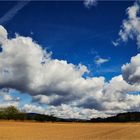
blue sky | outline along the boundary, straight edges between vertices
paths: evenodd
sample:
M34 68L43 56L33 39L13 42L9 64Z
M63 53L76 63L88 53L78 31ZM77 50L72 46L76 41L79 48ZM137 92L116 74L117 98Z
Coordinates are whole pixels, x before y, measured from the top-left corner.
M109 1L101 2L99 1L97 6L89 9L84 6L82 1L73 1L65 2L67 1L60 2L56 1L50 2L45 1L43 2L30 2L22 9L10 20L4 23L3 23L7 30L9 30L11 36L15 34L15 32L25 36L30 36L42 46L48 50L53 52L53 58L62 59L69 61L68 62L76 64L81 63L87 66L91 69L91 74L96 76L102 75L109 79L113 76L119 74L121 65L129 61L131 57L137 53L135 42L131 42L128 44L123 43L118 47L114 47L112 43L118 36L118 31L122 22L125 17L125 10L134 3L131 0L130 2L122 1L124 2L118 1L113 2ZM2 7L0 12L1 16L5 14L6 10L13 7L17 3L11 2L4 2L0 5ZM109 59L109 62L104 64L100 67L96 67L94 60L97 55L103 58ZM123 52L127 52L125 56Z
M126 9L134 4L134 1L98 1L96 6L93 6L89 8L84 5L82 1L46 1L36 2L38 1L23 2L17 6L17 2L9 1L0 2L0 22L3 27L8 31L8 38L14 38L16 33L25 37L29 36L44 49L48 52L52 52L51 60L52 59L64 60L75 65L81 64L86 66L90 72L88 74L84 74L83 77L98 77L103 76L106 82L108 82L114 77L122 74L121 69L122 65L130 61L131 57L137 55L139 52L135 39L131 40L131 39L126 42L119 42L119 46L114 46L112 42L119 38L118 34L120 29L122 25L122 21L127 18ZM29 93L25 91L23 92L27 94L20 94L19 89L12 91L12 96L19 96L22 100L20 106L33 101ZM35 102L31 104L36 104Z

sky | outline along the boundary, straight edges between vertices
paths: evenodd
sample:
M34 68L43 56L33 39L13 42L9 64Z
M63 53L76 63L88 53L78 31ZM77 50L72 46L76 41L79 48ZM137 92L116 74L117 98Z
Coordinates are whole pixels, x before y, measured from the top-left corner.
M139 52L140 44L140 1L108 1L82 0L80 1L17 1L1 1L0 4L0 106L2 107L12 105L18 106L16 107L27 112L35 112L45 114L52 114L59 117L68 118L74 118L89 119L95 117L107 117L118 113L130 111L139 111L140 105L140 98L139 94L140 88L140 56Z

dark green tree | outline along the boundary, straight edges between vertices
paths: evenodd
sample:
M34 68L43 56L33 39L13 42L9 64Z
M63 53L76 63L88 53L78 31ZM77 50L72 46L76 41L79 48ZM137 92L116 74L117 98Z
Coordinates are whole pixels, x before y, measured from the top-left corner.
M17 120L18 118L17 117L19 113L18 109L17 108L13 106L10 106L4 109L5 113L4 113L9 121L9 119L12 119Z

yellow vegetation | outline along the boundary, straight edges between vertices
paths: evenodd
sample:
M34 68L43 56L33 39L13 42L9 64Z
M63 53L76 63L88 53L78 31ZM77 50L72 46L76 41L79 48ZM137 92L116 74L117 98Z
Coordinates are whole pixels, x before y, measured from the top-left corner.
M24 122L4 121L0 121L0 140L140 140L140 123L48 123L28 122Z

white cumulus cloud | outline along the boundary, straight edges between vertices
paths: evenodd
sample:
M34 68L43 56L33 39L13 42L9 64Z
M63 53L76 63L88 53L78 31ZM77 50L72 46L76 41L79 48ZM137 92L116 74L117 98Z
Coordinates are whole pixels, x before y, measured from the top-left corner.
M124 20L123 21L121 28L119 32L119 34L120 38L115 41L117 42L113 42L114 46L115 46L119 44L121 40L125 42L130 38L130 39L134 39L136 38L138 48L140 48L140 14L139 16L140 8L140 2L135 2L133 6L129 6L131 7L127 8L126 13L128 16L128 18Z
M80 118L103 117L117 113L126 111L137 110L140 106L139 102L140 100L139 95L129 95L128 93L132 92L136 92L140 91L139 85L135 85L129 84L125 78L124 73L126 71L126 66L123 66L123 76L121 75L114 77L108 82L106 82L104 77L84 77L83 75L89 71L86 66L81 64L75 65L64 60L52 59L51 54L42 49L40 45L35 42L29 37L20 36L18 35L13 38L8 39L6 29L0 25L0 40L1 44L2 52L0 52L0 88L7 88L19 90L21 92L25 92L29 94L33 97L33 101L42 104L47 104L49 108L45 109L41 105L37 107L33 104L26 104L21 108L30 112L37 112L49 114L53 113L57 116L62 117ZM2 103L5 105L15 103L17 106L20 101L13 101L9 95L5 95L3 96L7 101ZM138 66L140 62L135 62L136 64L133 66ZM136 75L138 70L133 67ZM128 73L131 75L131 69ZM103 63L101 60L98 62Z
M128 63L122 66L122 72L124 80L125 80L129 83L131 84L135 84L139 85L140 83L140 54L135 55L137 56L132 57L130 63Z

